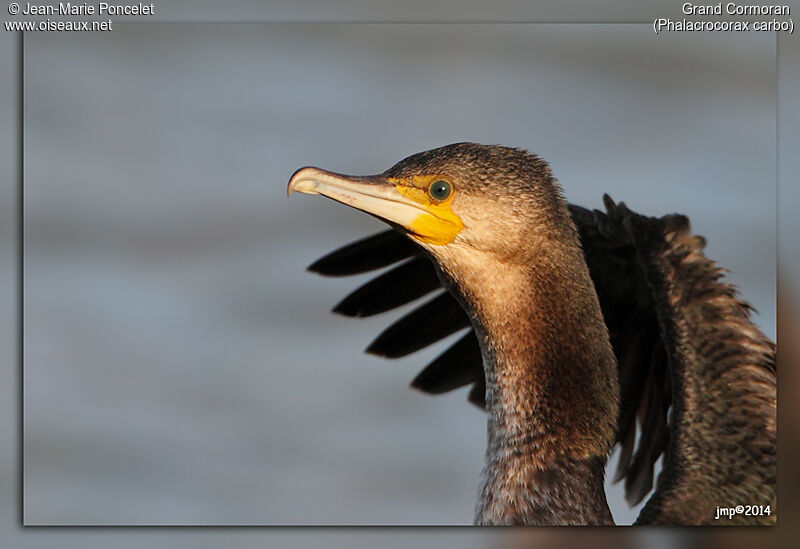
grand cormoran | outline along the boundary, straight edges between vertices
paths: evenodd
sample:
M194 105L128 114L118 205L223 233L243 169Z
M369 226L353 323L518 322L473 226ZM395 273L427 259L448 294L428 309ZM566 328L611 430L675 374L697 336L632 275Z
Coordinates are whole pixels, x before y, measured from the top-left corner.
M376 176L347 176L309 167L296 171L287 190L322 195L385 220L393 229L344 247L315 262L309 270L332 276L363 273L404 261L353 292L333 310L348 316L367 316L393 309L444 286L445 290L386 329L367 350L391 358L405 356L465 327L471 330L418 374L411 386L429 393L441 393L472 383L469 400L488 411L488 445L475 516L476 524L612 524L603 485L605 460L616 443L622 446L617 478L624 478L629 503L639 502L652 489L654 463L663 453L664 461L654 492L637 518L637 524L774 524L776 509L776 347L749 319L750 308L721 277L721 270L703 255L704 239L692 234L686 217L675 214L657 218L640 215L604 196L605 212L568 205L544 160L515 148L459 143L410 156ZM756 513L717 521L718 507L734 508L738 505L756 506Z

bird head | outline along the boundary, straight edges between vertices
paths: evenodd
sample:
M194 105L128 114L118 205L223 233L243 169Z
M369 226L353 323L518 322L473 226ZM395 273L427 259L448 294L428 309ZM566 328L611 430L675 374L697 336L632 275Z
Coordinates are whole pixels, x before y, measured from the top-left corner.
M410 156L377 176L347 176L309 167L298 170L289 181L288 192L317 193L386 221L429 253L443 283L470 318L481 348L486 376L486 401L497 429L518 430L525 425L544 422L552 440L569 439L576 456L604 457L613 440L616 417L616 364L600 308L569 210L546 162L520 149L464 143L457 143ZM591 366L582 370L562 367L571 364ZM585 404L575 408L574 398ZM548 416L535 416L546 409Z
M409 156L381 174L370 176L348 176L310 167L299 169L289 180L288 192L319 194L375 216L391 225L424 248L441 263L467 257L474 260L529 261L522 251L531 249L530 240L533 234L545 238L561 229L574 232L565 203L546 163L536 156L519 149L470 143L457 143Z

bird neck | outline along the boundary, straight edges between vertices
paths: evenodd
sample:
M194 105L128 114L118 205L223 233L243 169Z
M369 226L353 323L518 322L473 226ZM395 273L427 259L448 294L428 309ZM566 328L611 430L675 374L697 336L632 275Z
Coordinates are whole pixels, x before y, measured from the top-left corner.
M458 287L464 306L470 310L483 355L487 388L488 434L487 457L475 520L481 524L602 524L613 523L603 489L604 465L615 434L618 406L616 363L588 269L576 238L544 242L535 249L529 261L506 263L479 257L472 269L459 269Z

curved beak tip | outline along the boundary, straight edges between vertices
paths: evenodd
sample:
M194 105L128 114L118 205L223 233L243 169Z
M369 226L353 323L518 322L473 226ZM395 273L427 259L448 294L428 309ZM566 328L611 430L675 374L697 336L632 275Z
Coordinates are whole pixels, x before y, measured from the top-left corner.
M291 177L287 186L287 196L291 196L292 192L297 192L311 194L315 192L317 185L315 176L321 171L313 167L304 167L297 170Z

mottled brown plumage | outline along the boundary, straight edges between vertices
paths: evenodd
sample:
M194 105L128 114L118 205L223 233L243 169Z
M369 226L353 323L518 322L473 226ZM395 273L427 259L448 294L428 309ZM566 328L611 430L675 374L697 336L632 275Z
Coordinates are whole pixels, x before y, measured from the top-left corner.
M721 521L730 524L774 524L776 520L776 347L749 320L750 307L738 299L732 286L720 281L722 271L703 255L704 239L690 234L688 221L684 216L672 215L659 220L633 215L621 208L610 207L614 215L620 217L642 258L646 276L653 289L662 336L670 353L671 386L673 395L672 434L664 469L655 492L636 520L641 524L710 524L718 506L771 506L771 514L739 515Z
M702 239L691 235L686 217L672 215L659 219L640 216L606 198L606 213L567 205L543 160L518 149L461 143L408 157L382 175L400 179L427 173L447 175L459 191L452 208L464 219L464 228L453 243L442 246L413 243L394 230L353 244L320 259L309 269L330 276L370 271L409 258L348 296L334 310L349 316L370 316L407 303L443 286L447 290L390 326L368 347L370 352L389 357L405 356L469 325L471 330L418 375L411 385L426 392L441 393L472 383L469 399L489 412L487 457L475 519L480 524L600 524L612 522L603 490L603 465L614 441L623 447L617 478L625 478L629 502L639 502L652 486L654 461L666 455L656 492L640 514L639 523L714 524L715 506L746 504L772 505L771 516L737 517L743 524L775 521L775 347L749 320L748 309L720 279L719 270L702 255ZM634 449L637 422L642 433Z

